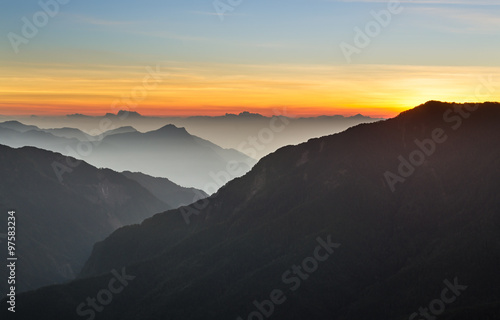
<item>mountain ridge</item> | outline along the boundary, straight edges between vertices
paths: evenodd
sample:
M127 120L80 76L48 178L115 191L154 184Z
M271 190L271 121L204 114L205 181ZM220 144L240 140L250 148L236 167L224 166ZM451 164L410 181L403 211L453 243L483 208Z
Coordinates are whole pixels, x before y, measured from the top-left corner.
M0 122L0 143L13 147L31 146L53 151L85 161L98 167L111 168L117 171L135 171L168 179L179 185L201 189L210 193L215 192L221 185L212 177L222 172L230 176L228 180L249 170L256 160L234 149L223 148L205 139L192 135L184 128L169 124L153 131L141 132L127 126L109 130L97 136L88 135L86 139L80 141L77 136L87 134L74 128L69 132L65 129L35 129L17 122L4 126ZM12 130L8 126L16 128L24 132ZM235 165L238 170L228 170Z

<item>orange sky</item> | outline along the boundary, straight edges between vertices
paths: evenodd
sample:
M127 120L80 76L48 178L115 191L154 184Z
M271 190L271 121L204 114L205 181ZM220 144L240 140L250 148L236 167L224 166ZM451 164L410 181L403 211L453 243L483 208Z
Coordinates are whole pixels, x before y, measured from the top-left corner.
M247 111L270 115L274 114L272 109L286 107L295 115L304 116L331 115L335 114L352 115L359 113L377 117L391 117L402 111L430 100L452 101L456 102L500 100L500 93L485 90L479 97L475 92L490 74L498 72L500 68L384 65L361 65L339 66L317 65L271 65L191 64L169 61L157 65L143 66L57 65L20 64L2 67L0 79L0 115L57 115L77 113L92 115L102 115L109 112L115 113L121 109L136 111L144 115L176 116L199 115L217 115Z

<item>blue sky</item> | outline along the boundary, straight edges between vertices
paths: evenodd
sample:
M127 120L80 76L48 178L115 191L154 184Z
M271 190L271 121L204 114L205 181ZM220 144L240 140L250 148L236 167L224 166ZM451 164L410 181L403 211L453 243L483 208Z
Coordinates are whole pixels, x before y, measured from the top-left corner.
M339 48L339 42L352 40L354 27L361 27L372 18L369 11L386 9L387 1L342 1L286 0L245 0L221 21L216 15L212 1L200 0L183 1L127 0L122 1L72 0L61 6L61 10L29 45L27 56L31 60L30 52L42 54L58 50L81 50L98 53L142 55L146 60L152 57L201 61L251 63L328 63L341 64L346 62ZM496 58L500 44L498 37L500 33L500 3L493 5L459 4L467 1L409 1L401 4L405 9L401 14L394 16L392 23L382 33L368 50L356 60L360 63L439 64L464 65L496 65L500 63ZM38 1L27 0L4 2L1 17L1 29L20 32L23 16L30 17L40 9ZM4 36L2 40L2 54L11 57L8 38ZM493 1L469 1L469 3L496 3Z

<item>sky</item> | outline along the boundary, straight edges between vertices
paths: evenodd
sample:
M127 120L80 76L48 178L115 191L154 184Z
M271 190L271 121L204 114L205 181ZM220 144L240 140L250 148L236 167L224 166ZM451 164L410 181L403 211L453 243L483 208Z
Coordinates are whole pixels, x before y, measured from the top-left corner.
M21 1L2 1L0 13L0 115L59 115L76 113L98 115L121 110L133 110L145 115L183 116L194 115L217 115L247 111L272 115L275 109L285 107L296 115L308 116L341 114L346 115L362 114L379 117L389 117L430 100L457 102L500 101L500 2L495 0L338 1L334 0L108 0L25 0Z

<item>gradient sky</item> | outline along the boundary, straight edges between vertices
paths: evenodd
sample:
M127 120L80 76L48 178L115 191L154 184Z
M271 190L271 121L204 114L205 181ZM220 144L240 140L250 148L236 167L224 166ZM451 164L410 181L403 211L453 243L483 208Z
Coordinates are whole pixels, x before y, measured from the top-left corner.
M2 1L0 13L0 115L38 114L42 115L79 113L96 115L123 109L135 110L145 115L179 115L236 113L246 110L270 115L275 107L287 107L297 115L339 114L350 115L359 113L375 116L391 116L429 100L457 101L500 101L500 2L496 0L427 0L401 1L402 13L391 16L391 22L358 54L353 54L351 63L347 62L340 48L342 41L352 45L356 27L363 29L373 18L369 12L387 9L388 1L286 0L244 0L222 19L215 12L212 0L106 0L71 0L60 7L60 12L40 27L37 35L20 45L16 54L9 39L9 32L22 36L23 16L32 21L33 15L42 9L36 0ZM147 68L161 70L161 82L147 90L141 90L143 78L148 75ZM482 83L494 81L499 85L488 85L489 90L477 90ZM134 91L147 96L127 100Z

